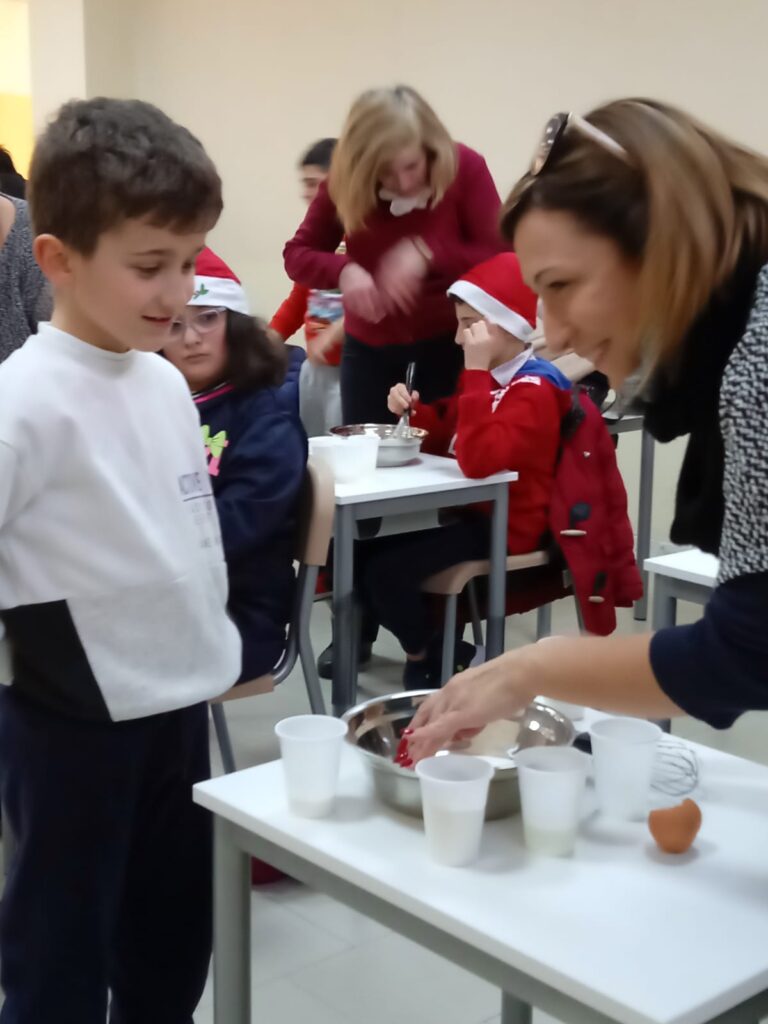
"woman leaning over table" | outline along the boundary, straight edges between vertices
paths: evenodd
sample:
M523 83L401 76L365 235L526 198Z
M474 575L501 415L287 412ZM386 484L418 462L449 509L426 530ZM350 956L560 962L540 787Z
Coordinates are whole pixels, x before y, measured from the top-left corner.
M285 267L290 279L312 288L340 288L343 298L346 334L341 365L341 391L344 422L388 422L393 418L386 407L389 389L404 378L408 362L416 361L415 386L427 402L453 393L462 364L462 350L454 343L455 315L446 289L465 271L504 248L498 232L499 196L483 157L468 147L454 141L431 108L413 88L399 86L366 91L353 104L334 152L329 178L322 184L295 236L284 246ZM345 237L346 255L335 252Z
M616 712L659 717L689 714L725 729L745 710L768 708L768 195L768 159L724 137L677 109L647 100L621 100L596 109L584 119L560 114L549 121L533 166L512 191L502 214L502 232L518 253L526 279L543 300L545 331L550 348L571 349L592 361L617 387L639 370L645 382L646 426L660 442L690 433L678 484L672 539L720 555L719 582L700 621L646 635L549 639L514 651L454 679L423 705L413 722L412 753L417 758L432 753L452 737L474 731L494 719L512 716L538 694Z

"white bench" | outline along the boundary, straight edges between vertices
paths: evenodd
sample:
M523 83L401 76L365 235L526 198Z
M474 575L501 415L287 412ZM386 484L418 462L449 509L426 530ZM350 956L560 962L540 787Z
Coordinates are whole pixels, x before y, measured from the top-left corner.
M718 559L697 549L691 549L646 559L644 565L646 572L654 577L654 586L652 624L654 630L676 625L677 600L684 600L703 605L707 603L716 584L719 565Z

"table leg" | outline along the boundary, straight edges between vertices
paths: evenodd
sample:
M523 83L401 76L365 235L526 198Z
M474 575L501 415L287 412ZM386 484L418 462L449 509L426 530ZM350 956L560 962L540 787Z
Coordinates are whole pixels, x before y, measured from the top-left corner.
M655 574L654 583L654 590L652 610L652 627L654 631L664 628L676 626L676 619L677 601L668 578L659 574Z
M501 654L504 649L504 637L506 594L506 573L509 485L505 483L497 486L492 515L491 528L491 536L488 617L486 637L486 658L491 659Z
M532 1018L532 1008L529 1004L525 1003L509 993L502 991L502 1001L501 1024L531 1024Z
M214 822L214 1024L251 1024L250 989L250 858L232 842L230 824L215 814Z
M335 515L333 583L333 660L332 701L334 714L341 715L355 702L357 688L357 650L356 621L354 598L354 514L351 506L337 506Z
M552 628L552 603L540 606L537 610L536 640L551 636Z
M659 574L654 574L654 588L652 610L652 627L654 631L664 628L676 626L677 599L668 578ZM665 733L671 733L671 719L656 719L655 721Z
M634 604L634 618L639 621L647 619L648 597L648 575L643 568L645 560L649 557L650 550L655 446L654 438L644 428L641 434L641 450L640 479L636 555L643 582L643 596Z

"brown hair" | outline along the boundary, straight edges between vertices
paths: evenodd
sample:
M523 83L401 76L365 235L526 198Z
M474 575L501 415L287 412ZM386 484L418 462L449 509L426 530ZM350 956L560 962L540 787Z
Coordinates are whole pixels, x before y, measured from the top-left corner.
M236 390L247 391L280 386L285 380L288 363L288 352L285 344L272 336L263 322L257 318L228 309L226 313L225 340L228 355L225 378Z
M372 89L364 93L353 103L333 155L328 183L329 192L346 232L360 229L376 204L379 179L383 166L403 148L412 144L422 145L427 153L433 206L440 202L455 177L457 166L456 148L447 130L428 103L411 87L400 85L393 88Z
M28 188L31 215L36 233L52 234L82 254L90 255L96 247L100 235L128 218L148 217L153 224L180 230L207 230L215 224L222 210L221 180L199 140L153 105L141 101L99 98L66 103L38 140L32 160Z
M756 259L768 259L768 160L722 135L672 106L644 99L624 99L597 108L585 118L626 150L626 161L576 130L568 130L539 176L525 175L515 186L503 207L501 218L502 233L510 242L523 215L533 209L560 210L572 214L589 230L614 240L626 257L639 263L642 318L638 337L649 368L672 357L698 314L704 309L713 293L729 279L744 253L753 253Z

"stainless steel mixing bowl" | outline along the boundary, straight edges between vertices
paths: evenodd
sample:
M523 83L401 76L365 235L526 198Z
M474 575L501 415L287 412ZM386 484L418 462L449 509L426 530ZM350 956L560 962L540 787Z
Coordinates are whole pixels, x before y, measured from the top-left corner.
M404 465L411 461L418 455L422 443L428 432L421 428L407 426L401 436L394 436L396 424L379 424L366 423L331 428L331 434L338 436L350 436L364 434L380 437L377 461L378 467L390 467Z
M411 816L422 817L419 781L413 770L396 765L393 760L404 729L408 727L419 705L435 691L423 690L398 693L369 700L350 709L342 717L348 725L347 741L356 747L371 772L376 793L385 804ZM507 755L509 748L521 749L536 745L571 745L576 732L570 720L546 705L533 702L517 720L492 724L470 743L464 744L458 752L486 755L493 758L494 772L490 785L485 818L492 820L512 815L520 809L517 769Z

